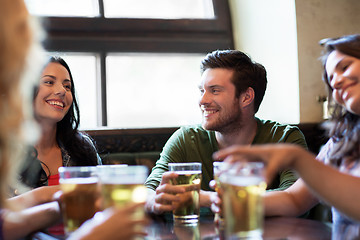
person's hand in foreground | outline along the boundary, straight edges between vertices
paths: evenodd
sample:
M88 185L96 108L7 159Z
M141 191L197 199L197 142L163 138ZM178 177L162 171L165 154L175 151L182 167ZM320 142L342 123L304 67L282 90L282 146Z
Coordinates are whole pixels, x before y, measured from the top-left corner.
M220 224L220 220L219 217L222 213L222 202L221 193L221 189L218 189L218 192L214 192L216 193L210 195L211 207L212 212L216 213L214 220L215 224ZM210 187L215 190L217 186L215 185L217 184L215 180L211 180L209 184Z
M87 221L78 229L69 236L68 240L126 240L131 239L137 236L143 236L147 235L144 230L144 226L148 224L149 220L145 217L137 217L136 210L137 212L140 208L143 212L144 203L136 203L127 205L119 209L111 208L105 210L101 212L96 213L93 218Z
M61 220L61 214L59 206L57 202L50 202L31 207L18 211L14 211L6 209L2 209L3 227L3 235L4 239L19 239L24 237L28 235L33 232L41 230L51 226Z
M315 159L315 157L309 152L302 148L295 145L289 144L266 144L268 145L256 146L234 146L221 150L213 154L214 159L225 159L223 160L229 163L232 163L240 161L263 161L266 167L266 171L265 176L268 183L272 180L279 171L286 168L296 169L297 160L302 159L308 158Z

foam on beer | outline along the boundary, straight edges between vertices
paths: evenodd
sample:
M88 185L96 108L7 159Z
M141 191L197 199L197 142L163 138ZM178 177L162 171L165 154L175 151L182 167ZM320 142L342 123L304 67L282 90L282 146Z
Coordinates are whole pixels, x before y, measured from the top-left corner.
M199 174L202 172L198 170L189 170L187 171L174 171L172 172L176 173L180 175L186 175L195 174Z
M129 177L118 178L110 177L101 176L100 181L104 184L122 184L126 185L143 184L145 180L145 179L132 178L131 176Z
M59 183L62 184L90 184L99 182L97 177L89 177L87 178L68 178L66 179L60 178Z
M237 186L244 186L259 185L264 182L264 179L262 177L256 176L227 176L221 175L219 178L222 183L225 183Z

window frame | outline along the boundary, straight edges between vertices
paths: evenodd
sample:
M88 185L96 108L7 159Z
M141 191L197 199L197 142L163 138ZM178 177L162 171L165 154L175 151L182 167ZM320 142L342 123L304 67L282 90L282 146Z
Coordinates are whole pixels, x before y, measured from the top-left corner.
M98 0L100 15L99 17L42 17L44 27L47 33L47 37L44 43L44 48L48 51L75 52L91 52L96 54L99 60L97 64L100 81L98 85L98 125L107 127L106 79L106 54L116 52L175 53L206 53L218 49L233 49L234 45L229 4L227 0L213 0L214 11L215 19L147 19L113 18L104 18L103 0Z

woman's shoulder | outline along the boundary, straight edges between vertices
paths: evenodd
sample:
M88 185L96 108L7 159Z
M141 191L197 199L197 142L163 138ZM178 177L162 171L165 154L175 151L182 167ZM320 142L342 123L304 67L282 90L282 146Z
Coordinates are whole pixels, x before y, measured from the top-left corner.
M84 144L89 144L94 147L95 147L94 144L93 140L87 133L79 131L77 131L76 135L75 135L77 139L78 139Z
M333 147L334 143L332 138L330 138L325 145L322 146L317 157L318 160L325 163L325 164L329 164L330 156L330 151Z

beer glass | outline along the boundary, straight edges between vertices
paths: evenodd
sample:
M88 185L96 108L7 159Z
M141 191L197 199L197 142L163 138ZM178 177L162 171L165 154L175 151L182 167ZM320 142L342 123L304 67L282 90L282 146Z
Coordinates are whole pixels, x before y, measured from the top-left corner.
M98 166L98 170L99 180L101 186L102 204L103 209L110 207L116 207L120 208L129 203L138 203L146 201L147 194L147 190L144 183L148 175L148 167L139 165L138 166L110 165L104 165L102 166ZM137 213L142 216L144 215L144 210L142 209Z
M215 161L217 162L213 162L213 173L214 179L216 183L215 190L218 194L219 198L223 199L222 198L222 191L220 186L219 177L226 169L227 167L227 163L223 162ZM219 225L222 226L224 225L223 211L224 211L222 206L223 204L219 207L221 208L221 212L220 214L216 213L215 216L215 220L219 221Z
M200 192L202 171L201 170L201 163L168 163L169 170L178 174L178 177L171 180L171 185L181 185L187 190L183 193L176 194L180 198L180 202L173 202L173 205L175 205L175 209L173 211L173 216L175 224L193 224L198 222L200 209L199 202L199 196Z
M225 231L227 239L250 238L261 238L263 232L264 210L262 196L266 189L266 184L263 174L264 164L259 162L242 162L229 166L219 177L220 185L223 192L223 203L225 223Z
M98 194L97 189L97 184L98 180L96 172L96 167L60 167L58 171L60 177L59 182L62 193L61 202L63 214L65 232L68 234L76 230L85 221L93 217L97 210L96 206L96 202Z

